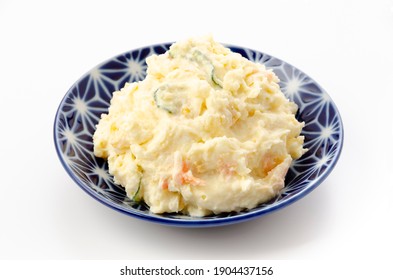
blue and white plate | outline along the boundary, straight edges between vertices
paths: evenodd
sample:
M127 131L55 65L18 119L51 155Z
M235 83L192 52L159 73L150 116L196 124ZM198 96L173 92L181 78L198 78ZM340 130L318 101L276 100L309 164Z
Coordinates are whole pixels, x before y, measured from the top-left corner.
M300 199L318 186L329 175L339 158L343 143L343 125L337 108L327 93L312 79L300 70L289 64L270 55L250 49L227 45L232 51L237 52L252 61L262 63L273 70L281 80L280 85L285 95L299 106L297 117L299 121L305 121L305 126L301 134L305 136L305 147L310 150L298 160L294 161L286 177L286 185L278 197L253 209L235 213L226 213L205 217L197 218L179 214L155 214L150 212L148 206L143 203L136 203L127 198L124 189L114 183L105 160L94 156L92 136L101 114L107 112L113 92L123 87L125 83L143 80L146 74L146 66L145 59L152 54L161 54L168 50L171 44L166 43L136 49L119 55L100 64L81 77L67 92L60 104L54 121L54 141L59 158L65 169L74 181L91 196L109 207L131 216L153 222L175 226L196 227L215 226L240 222L252 219L282 208Z

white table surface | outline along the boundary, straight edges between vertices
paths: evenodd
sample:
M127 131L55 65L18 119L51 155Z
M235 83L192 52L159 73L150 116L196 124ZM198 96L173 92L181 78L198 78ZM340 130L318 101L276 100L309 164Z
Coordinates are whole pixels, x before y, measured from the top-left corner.
M393 135L393 0L369 1L171 1L62 1L21 1L1 0L0 5L0 124L1 179L0 184L0 259L265 259L288 260L369 260L374 264L381 263L392 250L393 179L392 149ZM198 229L173 228L141 221L114 211L92 199L72 181L61 165L54 148L52 132L56 110L66 91L80 76L100 62L125 51L150 44L172 41L212 33L217 41L253 48L273 55L294 65L315 79L330 95L339 109L344 123L345 141L340 160L331 174L317 189L291 206L253 221L225 227Z

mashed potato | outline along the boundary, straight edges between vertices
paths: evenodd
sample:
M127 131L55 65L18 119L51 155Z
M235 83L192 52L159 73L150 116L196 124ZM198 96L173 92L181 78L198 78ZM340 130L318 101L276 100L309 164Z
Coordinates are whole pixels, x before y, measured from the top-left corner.
M279 87L277 76L262 65L251 62L214 41L210 36L175 43L165 54L150 56L147 60L147 76L144 81L126 84L121 90L114 93L108 114L103 114L94 134L94 152L96 156L108 159L109 171L114 177L115 183L122 185L130 198L137 201L144 200L153 213L180 212L194 216L202 216L217 213L250 209L273 198L284 186L284 179L292 160L300 157L304 152L301 131L303 124L295 119L296 105L285 98Z

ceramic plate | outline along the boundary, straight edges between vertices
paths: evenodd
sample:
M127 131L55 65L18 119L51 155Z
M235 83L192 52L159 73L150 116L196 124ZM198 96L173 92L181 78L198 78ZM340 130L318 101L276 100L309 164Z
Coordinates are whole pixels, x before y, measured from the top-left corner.
M236 213L227 213L197 218L179 214L155 214L150 212L146 204L133 202L127 197L123 188L113 183L113 178L108 172L106 160L94 157L92 137L101 114L107 112L113 92L123 87L125 82L131 82L143 80L146 74L146 66L145 59L152 54L161 54L169 49L170 43L164 43L136 49L116 56L100 64L81 77L67 92L60 104L54 121L54 141L59 158L65 169L74 181L85 191L94 198L113 209L134 217L167 225L193 227L215 226L235 223L252 219L282 208L300 199L318 186L329 175L339 158L343 143L343 125L337 108L327 93L310 77L295 67L279 59L264 53L246 48L227 45L232 51L237 52L252 61L265 64L267 68L272 69L280 79L280 85L284 94L299 106L297 120L306 122L302 133L305 137L305 143L304 147L309 149L307 153L293 163L286 177L286 186L274 200L264 203L253 209Z

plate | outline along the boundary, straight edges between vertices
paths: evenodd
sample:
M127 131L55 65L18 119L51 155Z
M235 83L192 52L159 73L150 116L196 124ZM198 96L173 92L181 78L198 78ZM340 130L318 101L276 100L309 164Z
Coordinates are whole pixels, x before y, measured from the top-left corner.
M150 212L146 204L133 202L127 197L123 188L115 184L112 177L108 172L106 160L94 156L92 136L101 114L107 112L113 92L123 87L126 82L140 81L145 78L147 66L145 60L149 56L153 54L161 54L168 50L172 42L143 47L116 56L98 65L84 75L67 91L58 108L54 123L54 141L58 156L65 169L71 177L83 190L103 204L122 213L148 221L174 226L193 227L203 227L224 225L241 222L256 218L287 206L303 197L323 182L333 169L340 155L343 144L343 126L341 118L336 106L328 94L310 77L295 67L279 59L264 53L250 49L231 45L226 46L250 60L265 64L267 68L272 69L280 79L280 86L284 94L298 105L297 120L306 122L302 134L306 137L304 146L309 151L299 159L294 161L287 174L285 187L276 198L253 209L236 213L232 212L204 217L192 217L176 213L170 214L155 214Z

